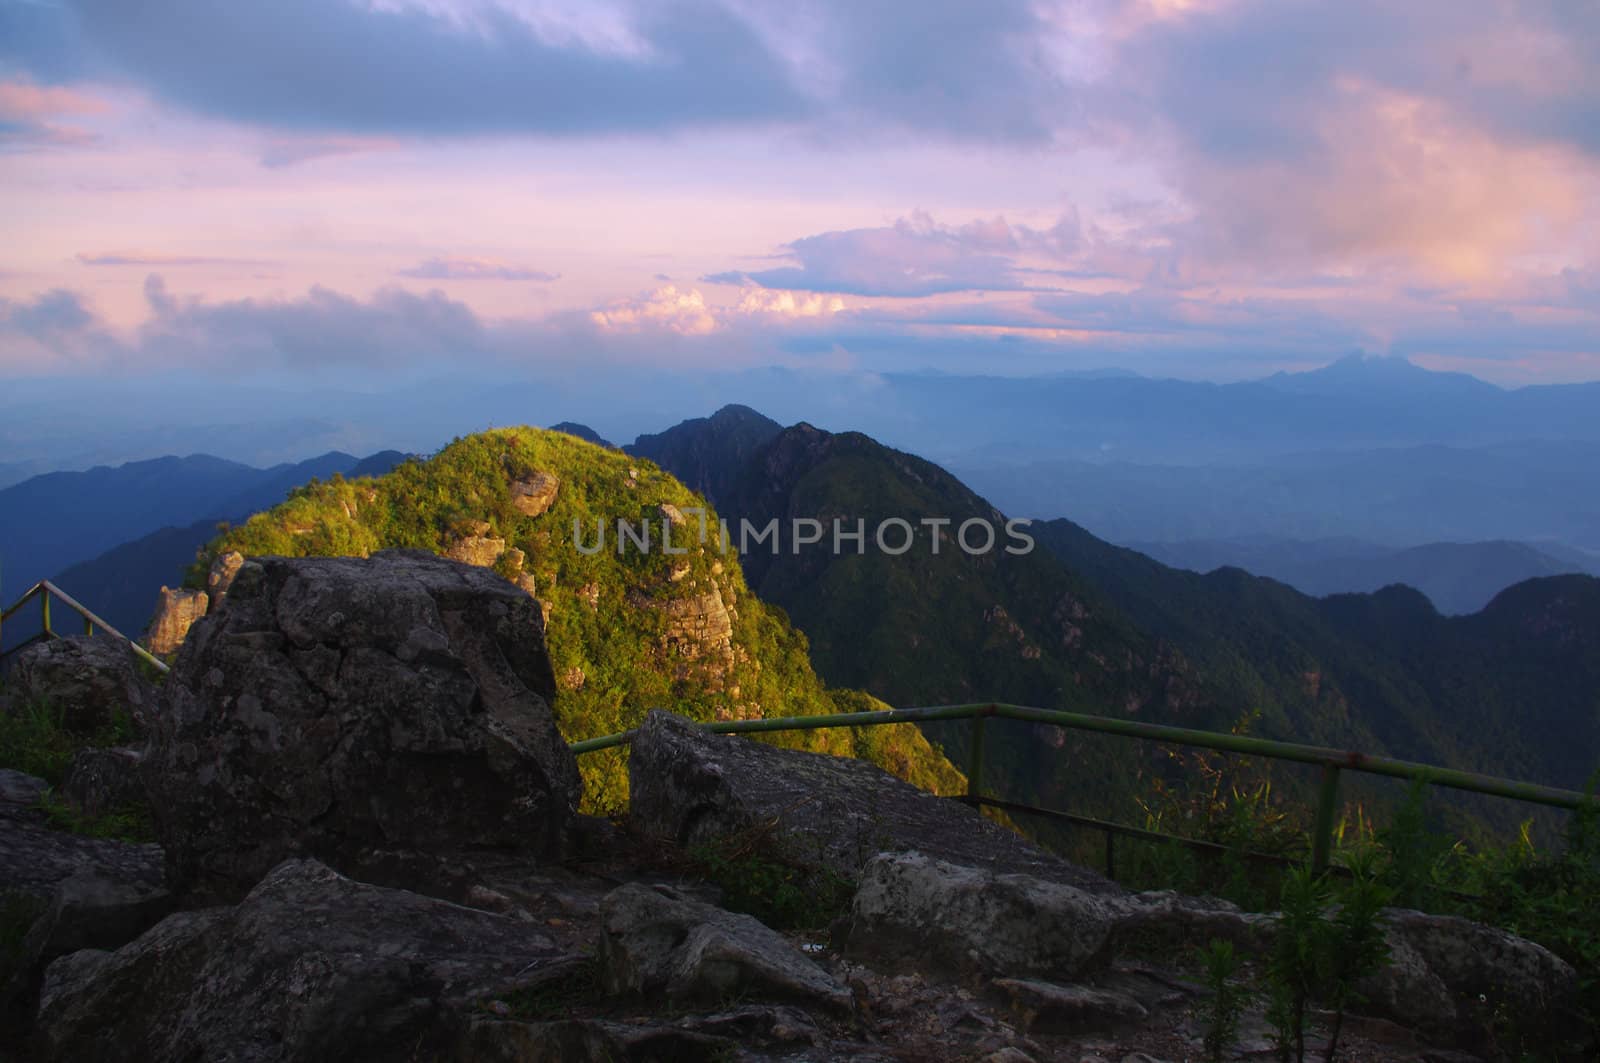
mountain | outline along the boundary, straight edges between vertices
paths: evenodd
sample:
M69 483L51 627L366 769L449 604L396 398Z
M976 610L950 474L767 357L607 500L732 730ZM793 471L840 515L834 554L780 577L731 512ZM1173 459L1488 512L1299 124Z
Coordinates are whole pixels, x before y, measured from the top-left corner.
M1360 749L1578 789L1600 765L1600 580L1582 574L1531 579L1501 592L1479 614L1443 617L1421 592L1401 586L1318 599L1236 568L1221 568L1204 575L1170 568L1133 550L1108 544L1068 520L1033 525L1038 542L1091 582L1142 628L1174 647L1223 688L1230 699L1261 712L1259 731L1273 737Z
M295 556L367 554L386 547L420 548L487 566L535 593L548 610L547 639L558 685L557 721L568 741L604 735L635 727L650 707L671 707L698 720L821 714L883 707L865 694L823 687L808 658L806 641L785 616L752 593L736 557L694 542L696 524L685 515L706 501L651 463L559 432L517 427L460 438L428 460L406 462L384 477L316 482L215 538L190 577L200 583L210 559L225 551ZM930 789L954 793L962 777L930 747L915 727L820 730L773 736L779 744L866 757ZM584 758L587 802L598 810L617 807L626 797L625 761L620 751ZM655 543L653 550L626 545L618 522ZM671 522L679 546L663 549L664 522Z
M1319 601L1280 583L1228 567L1206 575L1172 569L1134 551L1111 545L1066 520L1031 525L1040 548L1027 555L968 556L945 539L937 556L925 536L904 556L821 549L783 541L775 552L764 543L744 558L752 589L783 608L812 639L813 659L826 680L861 687L894 705L1001 699L1222 729L1253 716L1252 730L1270 737L1357 749L1579 788L1600 762L1599 581L1581 576L1534 580L1503 591L1480 615L1442 617L1421 593L1404 587ZM854 433L829 434L802 423L779 434L749 459L726 449L716 475L736 485L718 499L722 514L760 526L770 519L865 520L868 529L890 515L916 522L929 516L1001 522L1004 516L943 469ZM1033 798L1074 793L1080 808L1086 780L1108 795L1149 764L1076 735L1044 758L1030 735L1001 749L1007 783ZM714 438L695 449L680 439L679 452L715 457ZM935 731L950 749L963 750L963 735Z
M200 546L215 535L217 522L238 520L275 504L308 480L339 475L361 476L388 471L406 456L386 450L362 459L336 451L301 462L260 469L204 455L165 458L79 472L50 473L0 491L0 551L7 601L41 578L50 578L126 635L137 637L150 617L160 585L176 585Z
M625 448L628 453L649 459L670 470L690 488L703 494L715 504L732 489L737 475L747 460L783 430L781 425L745 405L726 405L710 417L689 420L661 433L640 435L633 444Z
M1286 583L1307 594L1320 597L1338 593L1375 591L1397 583L1420 589L1442 614L1461 615L1478 612L1501 590L1534 577L1575 573L1600 574L1600 557L1586 557L1576 550L1557 555L1534 545L1519 542L1435 543L1397 549L1357 540L1302 541L1258 539L1164 542L1136 542L1124 544L1168 565L1203 573L1228 565Z
M616 449L614 445L589 426L575 422L563 421L556 424L549 426L549 430L564 433L608 449Z

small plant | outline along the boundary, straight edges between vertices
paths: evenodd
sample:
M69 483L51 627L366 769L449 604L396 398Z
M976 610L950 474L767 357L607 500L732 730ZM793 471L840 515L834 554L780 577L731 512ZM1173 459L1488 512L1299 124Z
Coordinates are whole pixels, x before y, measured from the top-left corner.
M699 871L723 890L723 907L752 915L771 928L790 930L822 930L848 909L854 890L851 881L831 870L805 867L790 863L770 853L738 850L722 842L693 849L689 855Z
M560 977L547 980L533 986L507 994L493 1001L484 1001L485 1008L497 1015L522 1021L548 1021L567 1018L574 1007L598 1000L604 994L599 962L593 958L586 959L561 970Z
M1376 853L1370 849L1346 854L1345 863L1352 876L1339 890L1339 911L1327 936L1328 954L1325 963L1323 998L1333 1007L1334 1017L1324 1059L1328 1063L1334 1060L1347 1007L1363 1000L1357 988L1361 981L1379 969L1387 959L1389 951L1381 921L1382 910L1393 899L1393 891L1379 880Z
M1284 1063L1304 1061L1306 1009L1317 990L1326 968L1330 927L1325 910L1331 897L1327 877L1304 866L1291 870L1284 879L1276 938L1267 969L1270 991L1268 1018L1273 1025L1279 1059Z
M70 805L52 789L42 795L36 807L45 814L47 825L52 829L92 838L140 843L156 841L156 835L148 809L134 805L118 807L98 815L88 815Z
M1236 1041L1239 1021L1248 998L1245 988L1233 981L1240 965L1232 942L1220 939L1212 939L1204 956L1206 984L1212 994L1204 1045L1210 1063L1220 1063Z

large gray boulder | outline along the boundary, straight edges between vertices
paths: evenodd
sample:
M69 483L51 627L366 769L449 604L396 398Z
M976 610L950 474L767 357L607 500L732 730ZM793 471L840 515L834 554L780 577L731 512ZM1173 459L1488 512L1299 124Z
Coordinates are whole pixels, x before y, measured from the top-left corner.
M289 861L271 871L239 906L176 913L116 952L83 950L57 960L46 972L35 1033L41 1060L162 1061L225 1059L240 1063L310 1060L450 1058L474 1011L488 999L565 978L578 958L565 955L539 930L512 919L401 891L357 883L314 861Z
M667 887L630 884L613 891L601 903L600 963L609 992L637 994L678 1003L717 1003L740 995L812 1005L847 1012L852 998L847 990L778 934L749 915L732 913L685 896Z
M341 870L398 886L429 880L431 862L465 850L513 852L535 859L557 853L574 814L581 787L575 760L556 728L551 706L555 691L539 603L491 572L417 551L382 551L369 558L259 558L242 565L227 594L227 607L196 624L175 663L142 769L175 881L229 899L242 895L269 869L288 857L311 855Z
M1366 1003L1364 1008L1436 1037L1467 1043L1492 1038L1494 1027L1512 1015L1521 1028L1542 1030L1556 1038L1582 1040L1584 1026L1579 1016L1579 977L1570 965L1545 948L1502 929L1459 918L1406 910L1390 910L1384 914L1390 961L1361 987Z
M1175 952L1204 947L1211 938L1224 938L1258 952L1270 943L1273 917L1246 913L1226 902L1161 892L1135 894L1095 891L1040 877L954 863L916 852L880 854L865 866L852 905L845 952L854 959L885 970L932 971L983 985L996 978L1072 980L1101 969L1116 954L1160 944Z
M789 860L855 877L869 860L881 852L917 851L949 862L1038 877L1096 893L1121 893L1121 888L1095 873L1063 861L960 804L916 788L863 761L782 749L740 737L710 735L683 717L657 710L650 712L632 739L629 773L633 824L645 832L686 847L757 830L769 832Z
M108 727L118 715L139 723L149 716L157 701L154 689L140 671L137 659L128 642L108 635L79 635L39 641L18 651L8 664L7 683L11 699L42 702L60 713L65 728L85 736Z
M877 968L934 971L980 978L998 976L1075 978L1108 959L1115 922L1128 910L1123 898L1034 877L953 864L918 853L881 854L865 867L853 903L846 953Z

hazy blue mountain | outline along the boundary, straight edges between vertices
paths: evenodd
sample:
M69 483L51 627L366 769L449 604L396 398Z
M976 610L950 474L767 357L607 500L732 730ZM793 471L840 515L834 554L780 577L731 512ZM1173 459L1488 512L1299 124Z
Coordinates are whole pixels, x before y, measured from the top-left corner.
M1374 591L1397 583L1421 590L1442 614L1457 615L1480 612L1499 591L1531 578L1572 573L1600 574L1600 558L1589 558L1587 565L1576 560L1578 551L1569 551L1570 560L1526 543L1502 541L1471 543L1434 543L1399 549L1348 539L1324 540L1313 542L1248 539L1241 540L1134 543L1124 544L1171 566L1203 573L1225 566L1239 567L1255 575L1274 578L1312 596Z
M1007 512L1039 518L1068 517L1114 542L1170 542L1261 537L1298 540L1353 538L1399 547L1431 542L1524 541L1554 540L1582 547L1600 547L1600 442L1524 441L1469 449L1432 445L1390 450L1290 455L1249 465L1186 466L1061 460L1004 465L950 467Z
M205 455L163 458L77 472L58 472L35 477L0 492L0 595L8 603L39 579L51 578L112 624L134 635L148 618L160 584L176 585L198 546L213 535L217 521L239 519L280 502L290 490L310 480L340 474L363 475L388 471L404 456L391 450L362 459L336 451L302 462L261 469Z

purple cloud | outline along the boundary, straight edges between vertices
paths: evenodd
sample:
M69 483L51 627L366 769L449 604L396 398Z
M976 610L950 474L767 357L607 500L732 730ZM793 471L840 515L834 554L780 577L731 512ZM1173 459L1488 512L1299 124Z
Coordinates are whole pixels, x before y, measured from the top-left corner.
M487 259L462 257L434 257L410 268L398 271L397 275L412 278L438 280L484 280L552 282L560 278L561 274L525 268Z

